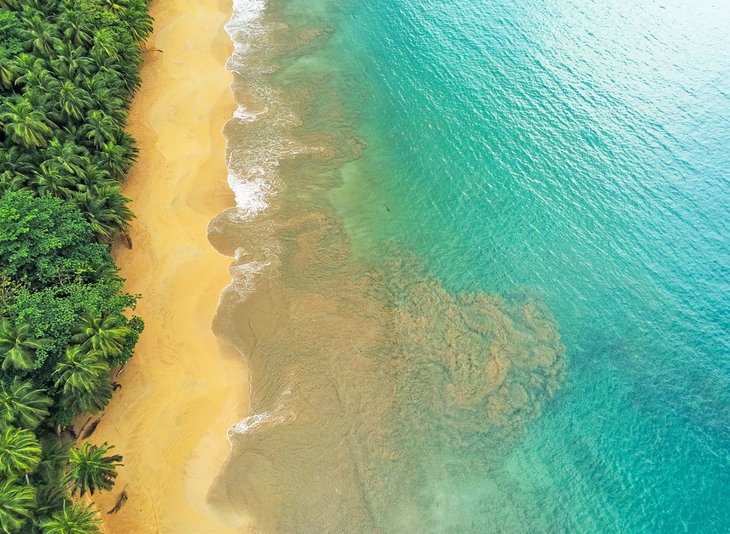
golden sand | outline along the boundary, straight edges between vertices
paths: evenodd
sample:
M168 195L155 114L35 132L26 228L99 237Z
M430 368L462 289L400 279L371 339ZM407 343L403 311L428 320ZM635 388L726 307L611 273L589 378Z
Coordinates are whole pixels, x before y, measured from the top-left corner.
M132 105L128 129L138 142L140 157L124 185L137 217L131 226L132 251L120 246L114 253L129 292L143 294L137 312L147 324L133 357L117 380L124 386L115 395L90 441L112 443L124 458L115 489L94 499L105 521L105 533L214 533L233 532L206 506L206 494L229 450L225 430L244 416L247 409L247 372L240 357L218 343L210 328L221 290L228 283L227 266L229 259L218 254L207 241L206 230L209 219L234 203L226 183L225 142L221 129L234 110L230 73L223 67L232 47L223 26L232 13L229 0L157 0L150 5L156 28L146 47L142 89ZM117 514L106 514L124 488L130 498Z

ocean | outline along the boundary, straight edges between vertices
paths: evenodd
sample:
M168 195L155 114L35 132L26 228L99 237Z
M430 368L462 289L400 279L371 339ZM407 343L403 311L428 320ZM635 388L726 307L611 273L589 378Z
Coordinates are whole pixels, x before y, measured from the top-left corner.
M238 205L211 221L208 235L215 248L233 258L231 283L221 297L214 330L239 350L251 368L251 416L229 430L233 451L209 495L222 514L256 524L266 532L730 532L730 6L713 0L489 2L478 0L238 0L227 28L237 48L229 62L239 109L227 125L229 181Z

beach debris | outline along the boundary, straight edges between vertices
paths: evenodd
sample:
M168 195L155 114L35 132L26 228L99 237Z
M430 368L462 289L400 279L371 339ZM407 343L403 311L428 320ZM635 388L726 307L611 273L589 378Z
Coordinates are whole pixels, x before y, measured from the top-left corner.
M131 237L129 233L127 232L126 232L122 234L122 239L126 247L131 250L133 247L133 245Z
M89 416L79 429L78 432L73 432L72 428L70 429L73 433L74 435L74 440L80 434L84 431L84 429L92 419L92 418L93 417Z
M125 486L119 495L116 501L114 506L106 513L108 514L113 514L118 512L128 499L128 494L126 490L127 484Z
M111 384L113 391L116 391L122 388L123 386L123 385L117 382L111 382Z
M82 439L86 439L91 436L96 429L99 424L102 418L98 418L91 423L81 437Z

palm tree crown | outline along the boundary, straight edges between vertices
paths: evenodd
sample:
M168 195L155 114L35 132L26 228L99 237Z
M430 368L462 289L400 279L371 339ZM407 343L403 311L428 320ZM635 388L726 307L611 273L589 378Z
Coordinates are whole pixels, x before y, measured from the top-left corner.
M43 112L36 108L27 100L20 100L19 102L7 104L8 110L0 115L0 123L2 123L5 133L14 141L21 145L31 149L46 146L53 133L52 125Z
M52 404L52 400L43 394L42 390L34 388L30 381L21 381L17 376L10 382L0 382L0 425L14 425L31 430L36 428L48 415L48 409Z
M95 412L103 409L111 398L111 386L109 380L109 366L104 360L103 352L94 349L87 351L78 346L74 346L67 349L65 358L57 364L53 374L56 378L55 386L63 391L62 404L73 411L84 412Z
M70 122L82 120L87 110L91 108L93 104L90 97L86 91L75 84L70 80L64 80L52 84L51 88L54 92L61 115L64 122Z
M129 327L124 325L124 320L122 316L118 315L105 315L97 316L86 313L81 319L72 336L72 341L81 345L82 349L94 349L99 351L106 357L111 357L119 355L122 350L127 337L131 331Z
M101 522L96 511L89 506L81 503L69 504L71 505L64 504L63 509L52 515L51 518L41 523L44 534L93 534L98 533Z
M126 205L128 199L122 194L118 185L104 185L100 187L92 187L85 191L76 195L74 199L77 205L91 224L99 239L108 240L126 231L129 221L134 217L131 211Z
M21 532L26 522L30 517L36 502L36 487L19 482L18 478L12 477L8 477L0 482L0 529L4 532Z
M106 455L114 447L109 445L96 446L86 442L79 448L69 451L69 470L68 479L72 486L72 493L79 492L82 497L87 492L93 495L96 490L108 490L112 488L117 475L116 468L122 466L122 456L114 454Z
M46 347L46 341L42 339L35 339L31 336L29 324L22 324L19 326L14 326L7 320L4 319L0 321L0 355L3 359L2 366L3 371L11 370L28 371L34 368L36 360L36 350Z
M40 461L42 450L33 432L29 430L9 427L0 430L0 474L10 477L14 476L17 477L27 474L33 471Z

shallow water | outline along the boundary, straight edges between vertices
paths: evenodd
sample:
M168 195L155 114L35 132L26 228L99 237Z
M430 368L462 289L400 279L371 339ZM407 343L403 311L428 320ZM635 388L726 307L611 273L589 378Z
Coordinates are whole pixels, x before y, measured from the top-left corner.
M234 281L221 298L215 330L237 346L252 367L252 415L228 433L235 451L210 495L223 511L253 518L265 531L502 532L716 532L730 530L726 499L730 482L730 369L728 292L730 200L730 8L719 2L581 2L565 0L544 3L413 0L273 0L265 5L239 0L229 29L237 49L228 65L237 75L234 89L241 109L228 125L230 182L239 204L210 223L211 242L234 259Z

